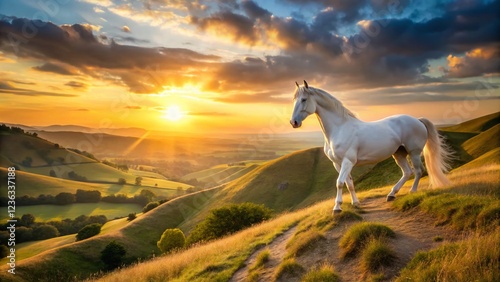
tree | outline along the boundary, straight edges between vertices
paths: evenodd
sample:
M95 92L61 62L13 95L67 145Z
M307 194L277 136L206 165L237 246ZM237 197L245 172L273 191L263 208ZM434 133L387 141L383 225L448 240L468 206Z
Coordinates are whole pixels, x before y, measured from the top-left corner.
M66 192L62 192L58 194L57 194L55 198L56 204L61 205L65 205L74 203L76 199L74 194L73 194Z
M56 173L52 168L49 172L49 175L52 177L57 177Z
M124 247L116 242L117 241L111 241L101 252L101 260L107 265L108 269L112 270L113 269L119 267L122 263L123 259L126 254L126 251Z
M137 186L141 186L142 184L142 182L143 178L141 177L137 177L135 180L135 185Z
M33 230L34 229L23 226L18 226L20 227L16 227L16 242L20 243L25 242L32 241L33 239Z
M20 221L21 225L29 227L35 222L35 216L31 214L23 214Z
M159 202L151 202L147 204L143 209L143 213L145 213L159 206Z
M100 233L102 225L98 223L94 223L85 226L77 233L76 237L76 241L80 241L94 236Z
M97 190L88 191L86 190L78 189L76 192L75 196L76 198L76 202L81 203L90 203L99 202L101 199L101 192Z
M160 239L157 243L158 248L164 253L168 253L174 251L174 250L183 248L185 244L185 236L183 232L179 229L175 228L177 229L166 229L163 233Z
M33 239L36 240L43 240L56 237L59 236L59 232L56 227L55 227L51 225L40 225L34 228L33 229Z
M118 184L121 185L125 185L127 183L125 178L119 178L118 180Z
M146 189L142 189L140 192L140 196L142 196L148 199L148 203L149 202L153 201L156 197L156 194L151 191Z
M192 244L204 240L206 241L218 238L233 233L261 222L270 218L272 211L263 205L259 205L252 203L244 203L240 204L233 204L211 210L209 215L205 219L205 220L196 226L187 239L187 244Z

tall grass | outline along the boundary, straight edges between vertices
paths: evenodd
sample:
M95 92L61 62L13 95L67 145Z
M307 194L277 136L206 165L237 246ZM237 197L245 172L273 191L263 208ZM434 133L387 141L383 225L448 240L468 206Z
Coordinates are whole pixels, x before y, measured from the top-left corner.
M183 252L160 257L153 260L135 265L112 273L99 279L99 281L227 281L237 269L241 267L247 258L258 247L269 243L278 235L310 214L321 214L321 210L326 210L328 203L324 203L296 212L282 215L274 220L260 224L225 238L205 244L195 246Z
M471 238L462 241L458 243L447 243L436 249L425 252L419 252L402 271L396 281L499 281L500 275L500 235L499 237L500 227L496 231L486 235L481 235L477 234Z

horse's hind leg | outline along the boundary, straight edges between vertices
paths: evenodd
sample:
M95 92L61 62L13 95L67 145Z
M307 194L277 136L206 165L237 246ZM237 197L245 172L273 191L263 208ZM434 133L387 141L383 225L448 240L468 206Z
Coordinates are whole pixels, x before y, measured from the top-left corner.
M414 182L410 191L412 193L417 191L417 186L418 188L419 181L422 175L424 166L423 166L421 158L421 150L415 150L410 153L410 155L411 161L414 169L415 177Z
M412 174L412 170L410 166L406 157L408 154L405 148L401 147L394 153L393 157L398 166L400 167L403 173L402 177L401 178L395 185L390 192L387 197L387 201L392 201L395 199L395 195L409 178Z

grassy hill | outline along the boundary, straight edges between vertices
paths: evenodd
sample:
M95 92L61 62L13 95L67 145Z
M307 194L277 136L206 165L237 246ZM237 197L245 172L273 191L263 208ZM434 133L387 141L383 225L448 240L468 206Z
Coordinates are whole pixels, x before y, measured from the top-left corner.
M445 131L458 132L473 132L477 133L485 131L494 126L500 123L500 112L495 113L474 119L452 126L441 128L440 129Z
M122 225L110 232L79 242L62 245L18 262L16 279L42 279L52 277L76 277L84 278L102 269L103 265L99 260L99 253L109 241L115 240L127 248L127 261L150 258L152 254L159 254L156 243L165 228L179 228L187 233L208 214L210 209L231 202L249 202L261 203L275 210L277 217L261 227L245 231L232 237L206 245L202 245L186 251L139 265L107 279L109 281L119 281L125 277L139 277L143 281L159 281L172 279L177 281L211 279L215 277L229 277L255 249L259 245L266 244L292 225L306 218L314 221L330 214L333 205L334 183L337 175L331 163L324 155L320 147L297 152L260 165L241 177L224 186L184 196L163 204L133 221ZM490 148L492 130L497 130L494 126L490 126L483 132L476 132L468 138L458 130L449 134L450 142L465 152L474 152L469 155L470 160L463 160L451 175L454 184L446 190L458 193L473 194L481 193L486 197L492 197L498 201L498 195L493 191L500 186L498 148L493 148L476 157L480 152L476 149L469 150L465 144L470 141L474 148ZM359 194L362 198L383 197L389 192L390 188L400 176L400 172L391 159L373 166L357 168L352 175L359 190L368 190ZM481 118L481 122L469 122L465 124L468 131L471 124L490 124L487 118ZM424 176L419 189L424 190L428 181ZM345 195L343 207L348 208L350 199ZM406 192L411 184L410 180L401 191ZM5 270L0 278L5 280Z
M1 132L0 137L1 150L0 151L0 163L1 167L17 166L19 171L31 173L43 176L50 176L52 172L59 179L66 179L71 180L69 174L74 173L87 179L86 183L78 182L73 184L73 186L87 186L100 187L88 183L117 183L119 178L124 178L128 184L135 184L135 179L139 176L143 177L142 186L161 188L174 189L181 187L183 190L192 186L182 183L168 180L158 175L146 175L142 172L132 173L123 171L101 163L90 155L83 155L50 142L46 140L29 135L17 133ZM33 181L28 185L19 187L27 188L26 195L31 195L32 187L33 183L37 188L44 187L48 187L49 191L52 187L60 187L69 183L62 181L50 181L46 179L32 179L36 176L32 175L25 177ZM37 186L36 182L42 182L43 184ZM54 182L49 185L44 185L48 182ZM47 194L50 192L43 192Z

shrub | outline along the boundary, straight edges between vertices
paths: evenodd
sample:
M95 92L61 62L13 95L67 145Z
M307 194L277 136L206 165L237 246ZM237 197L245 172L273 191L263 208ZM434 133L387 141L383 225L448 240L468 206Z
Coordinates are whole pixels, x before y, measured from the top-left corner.
M393 230L386 226L381 224L364 222L365 223L359 223L351 227L344 235L340 240L339 245L342 249L341 256L344 258L356 254L360 248L362 248L370 239L374 238L379 239L383 239L387 237L395 237L395 234Z
M59 236L59 232L56 227L55 227L51 225L40 225L34 228L33 229L33 239L36 240L43 240L56 237Z
M131 221L135 219L136 219L136 213L130 213L128 216L127 220L130 221Z
M118 184L121 185L125 185L127 182L125 178L119 178L118 180Z
M379 240L373 239L368 243L363 251L362 255L361 266L365 271L374 272L384 266L389 266L394 260L396 256L393 250L385 243Z
M126 255L126 251L124 247L116 242L117 241L111 241L101 252L101 259L107 266L109 270L114 269L118 267L122 264L124 256Z
M166 229L163 233L160 239L157 243L158 248L164 253L168 253L174 251L174 250L183 248L185 244L185 238L184 234L181 230L176 228L177 229Z
M272 211L263 205L259 205L252 203L244 203L240 204L233 204L211 210L209 215L205 219L205 220L196 226L187 239L187 243L192 244L204 240L206 241L215 239L233 233L261 222L270 218Z
M145 213L159 206L159 202L149 202L143 209L143 213Z
M78 241L86 239L94 236L100 233L102 225L98 223L95 223L84 226L77 234L76 237L76 241Z

